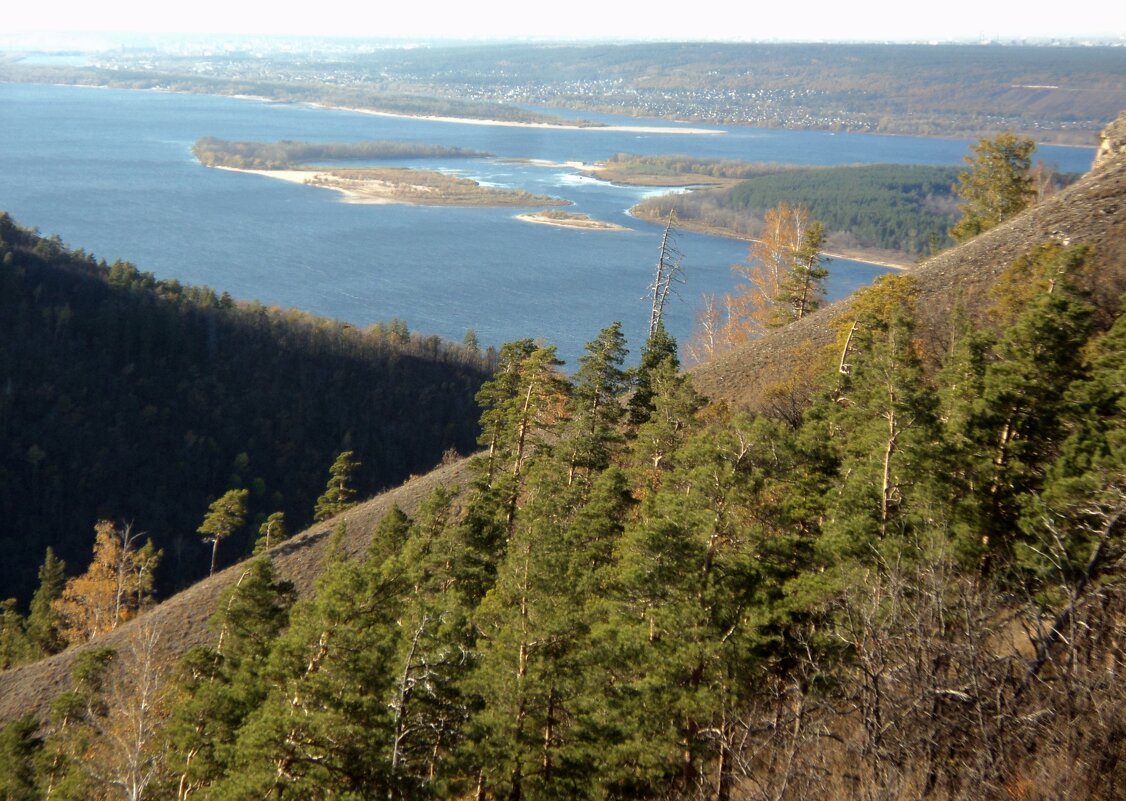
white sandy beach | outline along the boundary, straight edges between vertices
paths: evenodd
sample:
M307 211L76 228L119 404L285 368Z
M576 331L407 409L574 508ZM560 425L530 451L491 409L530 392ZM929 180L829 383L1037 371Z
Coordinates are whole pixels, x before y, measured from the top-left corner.
M336 191L342 195L344 202L357 204L376 205L396 204L411 205L409 202L366 192L362 193L346 189L331 183L333 179L332 174L313 170L270 170L237 168L218 165L215 169L258 175L298 184ZM384 182L370 181L365 185L374 191L378 191L378 184L384 184L390 193L392 187Z

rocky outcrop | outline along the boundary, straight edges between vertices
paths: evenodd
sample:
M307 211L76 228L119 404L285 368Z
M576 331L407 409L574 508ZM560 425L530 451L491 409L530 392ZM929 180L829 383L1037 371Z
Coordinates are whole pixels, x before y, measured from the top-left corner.
M1100 135L1099 143L1092 170L1097 171L1102 170L1116 161L1126 155L1126 111L1122 111L1118 116Z

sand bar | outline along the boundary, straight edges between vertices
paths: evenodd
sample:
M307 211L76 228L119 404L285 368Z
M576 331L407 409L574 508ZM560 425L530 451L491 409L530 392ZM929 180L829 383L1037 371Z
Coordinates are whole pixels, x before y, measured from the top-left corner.
M593 219L585 215L573 215L547 214L540 212L529 213L516 215L517 219L527 222L558 227L603 231L629 231L627 227L617 224Z

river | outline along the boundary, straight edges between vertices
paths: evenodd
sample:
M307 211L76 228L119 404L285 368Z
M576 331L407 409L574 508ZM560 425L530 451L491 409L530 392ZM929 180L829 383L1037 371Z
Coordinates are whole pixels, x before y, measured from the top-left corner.
M160 277L209 286L238 298L302 309L360 325L399 317L414 331L459 340L472 328L482 343L496 345L519 337L537 337L556 346L572 367L586 342L611 321L620 320L636 354L648 317L646 294L658 253L660 227L631 218L626 210L655 190L615 186L580 176L564 162L603 160L619 152L818 164L877 163L961 164L968 141L715 127L715 134L533 128L441 122L226 97L47 85L0 84L0 206L19 222L107 260L125 259ZM335 142L394 139L485 150L498 156L491 160L413 161L405 165L444 169L490 184L563 197L575 203L569 210L626 226L626 232L585 231L532 224L515 219L522 210L346 204L335 193L253 175L203 168L191 157L190 146L201 136L268 141L287 139ZM681 231L676 238L686 280L667 308L668 329L682 341L688 337L700 296L732 289L731 265L746 259L746 243ZM838 298L873 280L884 267L836 258L830 264L829 296ZM1093 149L1044 147L1036 155L1066 171L1086 171ZM678 127L667 122L584 114L615 125ZM504 159L535 159L548 164L513 163Z

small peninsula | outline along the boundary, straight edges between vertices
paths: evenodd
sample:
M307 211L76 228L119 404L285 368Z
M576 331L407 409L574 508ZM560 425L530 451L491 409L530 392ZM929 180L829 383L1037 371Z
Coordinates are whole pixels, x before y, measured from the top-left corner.
M485 158L491 154L457 148L396 142L370 142L339 144L314 144L286 141L277 143L233 142L206 137L195 144L192 151L204 166L252 174L336 191L343 195L345 202L367 204L405 204L439 206L521 207L570 205L569 200L533 194L525 191L482 186L477 181L434 170L381 166L347 167L311 165L309 161L381 161L414 158Z

